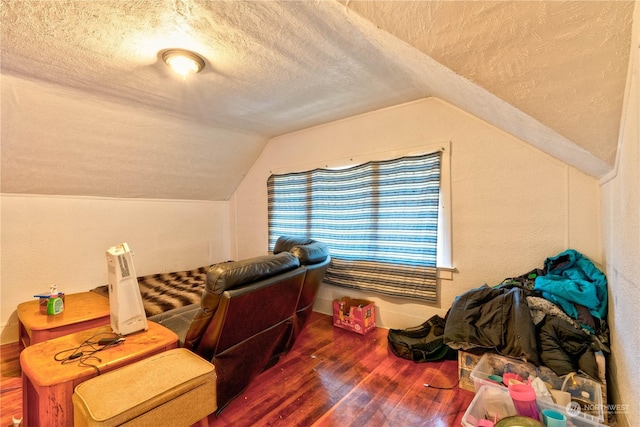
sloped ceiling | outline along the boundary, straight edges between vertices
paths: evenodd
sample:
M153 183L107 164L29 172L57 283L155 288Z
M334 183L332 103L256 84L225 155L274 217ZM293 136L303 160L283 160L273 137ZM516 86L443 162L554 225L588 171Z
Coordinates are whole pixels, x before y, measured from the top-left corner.
M369 111L435 95L501 128L597 178L606 174L614 163L627 73L633 1L382 1L199 1L177 0L137 1L2 1L2 147L1 192L100 196L222 200L228 199L271 137ZM207 64L200 74L183 79L172 74L160 59L162 49L182 47L199 52Z

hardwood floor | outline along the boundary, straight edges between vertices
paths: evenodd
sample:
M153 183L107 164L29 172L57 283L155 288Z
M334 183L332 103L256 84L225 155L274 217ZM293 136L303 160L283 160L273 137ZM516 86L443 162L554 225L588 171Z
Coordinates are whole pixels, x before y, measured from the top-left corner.
M16 343L0 346L0 413L1 427L12 426L12 416L21 417L22 409L22 383L20 366L19 361L19 349L17 341Z
M274 366L262 374L218 416L209 416L209 427L244 426L342 426L431 426L435 427L460 426L462 417L474 394L457 387L457 360L418 364L397 357L387 350L387 330L378 328L364 336L333 327L331 316L314 313L292 350ZM21 386L17 344L2 345L2 364L1 427L11 426L11 416L21 414ZM448 390L425 387L425 383L437 387L453 387Z

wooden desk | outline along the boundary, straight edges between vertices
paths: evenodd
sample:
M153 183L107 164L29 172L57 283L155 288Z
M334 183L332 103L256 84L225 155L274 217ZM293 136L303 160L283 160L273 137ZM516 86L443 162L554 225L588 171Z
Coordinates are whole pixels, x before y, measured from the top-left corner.
M64 311L57 315L47 315L40 312L39 300L35 299L18 305L17 310L19 321L19 344L24 347L68 334L110 323L110 316L109 299L94 292L84 292L65 295Z
M32 345L24 349L20 355L20 361L23 374L23 422L25 427L50 426L73 426L73 408L72 397L75 387L87 379L97 376L97 370L91 366L82 366L78 361L65 364L54 360L54 356L62 351L76 348L84 342L99 333L106 333L96 339L113 336L111 326L101 326ZM176 347L178 336L170 330L156 323L149 321L147 331L127 335L124 342L116 346L94 353L100 360L92 359L85 361L98 367L101 374Z

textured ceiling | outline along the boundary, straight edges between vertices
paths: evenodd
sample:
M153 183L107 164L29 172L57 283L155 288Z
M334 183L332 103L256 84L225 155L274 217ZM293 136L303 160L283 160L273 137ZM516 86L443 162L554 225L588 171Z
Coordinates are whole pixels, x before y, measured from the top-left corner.
M349 7L385 30L405 41L457 73L465 77L573 141L609 164L614 162L627 71L633 3L597 1L545 1L511 2L466 1L362 2L349 2Z
M2 192L218 200L229 198L270 137L427 96L437 96L595 176L603 176L613 166L627 72L633 1L513 1L388 1L179 1L18 1L2 0ZM160 60L161 50L179 46L199 52L207 63L202 73L183 80L174 76Z

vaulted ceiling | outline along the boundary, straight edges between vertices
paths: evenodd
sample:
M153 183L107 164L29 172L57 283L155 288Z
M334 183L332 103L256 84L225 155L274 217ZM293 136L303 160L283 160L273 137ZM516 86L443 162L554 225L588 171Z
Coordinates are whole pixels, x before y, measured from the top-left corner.
M634 1L214 1L180 0L22 1L2 0L2 147L1 192L217 200L228 199L270 137L429 96L439 97L598 178L608 173L614 164L628 68ZM207 62L203 71L184 80L171 74L160 57L161 50L181 46L200 53Z

